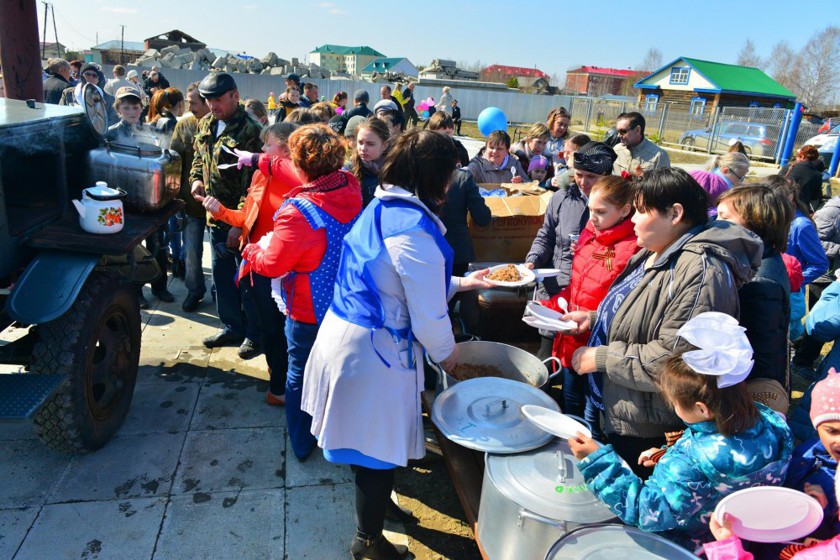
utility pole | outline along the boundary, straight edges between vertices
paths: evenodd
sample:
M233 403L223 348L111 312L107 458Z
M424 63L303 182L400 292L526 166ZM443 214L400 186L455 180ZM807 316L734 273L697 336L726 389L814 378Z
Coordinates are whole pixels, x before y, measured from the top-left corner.
M124 35L125 27L127 26L120 24L121 30L121 42L120 63L121 65L125 64L124 41Z
M55 14L54 5L50 4L52 15L56 45L56 49L58 54L58 58L62 58L62 53L60 44L58 39L56 22L55 21Z
M45 8L44 17L43 39L42 42L41 58L43 59L45 58L46 38L47 27L48 15L49 4L47 2L43 2Z

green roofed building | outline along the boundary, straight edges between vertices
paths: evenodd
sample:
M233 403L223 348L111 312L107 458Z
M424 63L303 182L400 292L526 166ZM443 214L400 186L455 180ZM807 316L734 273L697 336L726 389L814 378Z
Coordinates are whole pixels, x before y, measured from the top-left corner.
M680 57L635 83L634 87L640 90L639 103L647 111L655 111L660 103L675 103L690 104L691 112L697 115L712 111L717 107L773 107L792 108L795 101L795 95L758 68L713 62L685 57Z
M362 69L374 60L385 57L385 55L368 46L346 46L326 44L319 47L310 52L310 62L314 63L333 72L341 72L353 75L359 75Z

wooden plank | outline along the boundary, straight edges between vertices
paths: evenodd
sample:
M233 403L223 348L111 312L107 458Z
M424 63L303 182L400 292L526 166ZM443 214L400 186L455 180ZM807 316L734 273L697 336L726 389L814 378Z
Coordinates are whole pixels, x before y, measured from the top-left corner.
M483 559L487 559L478 537L478 528L477 524L484 471L484 454L458 445L448 439L433 425L434 431L445 462L466 518L473 532L475 540ZM436 392L429 390L422 393L421 400L426 411L430 413Z
M78 216L75 212L71 214L65 214L62 218L30 236L27 241L29 246L40 249L51 249L110 255L123 255L128 253L138 244L166 223L168 219L184 206L184 201L174 200L158 212L145 214L127 213L123 230L114 234L92 234L81 229Z

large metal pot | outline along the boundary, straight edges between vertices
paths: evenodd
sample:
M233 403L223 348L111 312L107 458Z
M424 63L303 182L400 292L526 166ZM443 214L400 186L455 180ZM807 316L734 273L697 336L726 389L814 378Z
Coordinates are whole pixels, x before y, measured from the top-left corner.
M487 455L478 518L478 535L483 549L490 560L541 560L556 541L566 533L579 526L607 521L614 518L613 513L589 491L582 475L576 467L576 461L566 441L555 438L551 443L539 449L515 455Z
M660 536L632 527L616 524L598 524L575 528L557 541L545 555L544 560L597 560L608 558L635 560L690 560L698 558L687 550Z
M536 387L543 387L548 380L559 374L560 370L555 374L549 375L548 370L545 364L552 361L560 362L555 358L549 358L543 362L527 351L503 343L484 341L469 341L456 344L459 348L459 362L477 365L485 365L497 367L505 378L523 382ZM442 391L459 381L443 370L442 366L431 362L427 356L427 361L438 373L437 393Z
M116 188L120 188L126 191L125 205L128 210L142 213L160 210L179 194L181 174L181 158L177 152L168 149L164 150L153 144L140 143L132 145L110 142L103 148L91 150L88 155L88 170L92 180L103 181Z

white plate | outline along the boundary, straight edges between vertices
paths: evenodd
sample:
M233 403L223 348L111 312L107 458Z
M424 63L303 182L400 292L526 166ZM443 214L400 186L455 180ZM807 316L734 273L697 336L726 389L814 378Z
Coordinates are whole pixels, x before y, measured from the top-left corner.
M536 317L528 316L523 316L522 321L533 328L546 330L560 333L564 333L569 329L563 328L557 323L544 321Z
M763 486L744 489L727 496L719 502L714 512L715 517L720 524L725 513L729 513L736 518L732 526L733 533L740 538L756 542L777 542L797 540L810 534L822 523L823 511L818 501L802 492L783 487Z
M486 281L500 287L517 287L524 286L535 281L535 276L533 272L524 265L519 264L514 265L522 277L520 281L514 282L495 281L485 278ZM502 264L490 268L488 274L488 275L507 266L507 264Z
M592 433L586 426L564 414L547 408L536 405L524 405L521 409L526 418L534 424L545 431L563 439L573 439L579 431L590 439L592 437Z
M541 268L537 269L534 269L533 272L537 280L541 280L545 278L556 277L561 273L561 269L549 268Z

